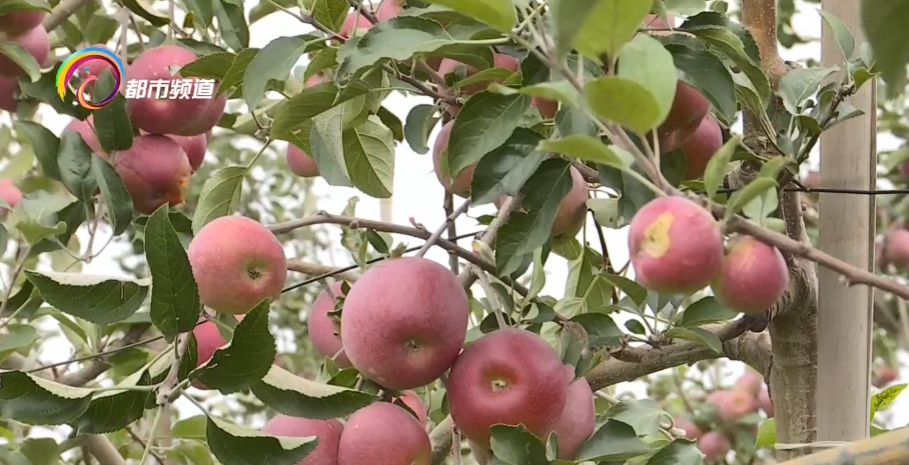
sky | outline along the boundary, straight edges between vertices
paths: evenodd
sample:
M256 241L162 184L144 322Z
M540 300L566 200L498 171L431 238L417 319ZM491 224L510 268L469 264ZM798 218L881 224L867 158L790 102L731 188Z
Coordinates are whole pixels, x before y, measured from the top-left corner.
M420 155L412 151L407 143L397 145L396 152L391 222L409 224L411 218L433 231L444 221L445 215L441 205L445 192L433 173L431 154ZM321 178L315 182L314 189L322 198L319 209L340 214L350 197L360 197L356 216L372 219L381 219L379 201L350 188L328 186ZM283 13L277 12L250 26L251 47L262 47L278 37L298 35L312 31L310 27ZM547 275L543 295L562 296L568 270L567 261L551 253L547 266ZM616 268L622 268L628 260L627 232L627 228L619 230L604 230L611 257ZM820 38L822 21L812 6L797 14L794 20L795 29L804 37ZM104 255L83 266L83 273L116 276L122 275L117 265L109 258L120 254L112 245ZM418 104L431 102L429 98L407 97L394 92L384 104L404 122L410 108ZM67 360L71 354L67 340L57 336L52 344L44 344L40 358L43 363ZM820 42L816 41L780 51L786 60L803 61L808 58L820 59ZM464 232L478 229L476 218L481 215L494 213L495 209L491 204L469 209L469 215L460 217L457 221L458 230ZM68 117L58 115L44 106L40 114L47 127L58 135L69 121ZM893 425L903 426L909 422L909 396L903 396L889 411L898 413L893 419ZM617 388L617 393L629 392L639 397L645 397L644 383L624 383ZM878 150L896 149L897 140L887 135L878 135ZM743 369L742 364L726 364L725 377L730 384ZM178 401L177 405L181 417L197 415L198 411L188 402ZM441 248L433 248L426 257L446 264L448 255ZM339 247L337 266L352 264L352 259ZM398 236L397 240L418 246L422 240ZM78 233L84 250L88 236L84 228ZM818 162L818 150L816 149L809 163L816 169ZM587 235L595 243L595 234L591 224ZM905 381L909 378L909 371L904 368L900 378ZM430 139L430 147L439 128L438 124ZM733 129L740 133L742 128L739 122ZM106 238L110 232L108 228L101 237ZM456 198L455 206L464 200ZM469 242L462 242L463 246L469 247ZM246 2L249 8L255 2ZM305 65L305 57L299 64ZM626 317L619 315L620 322ZM211 152L206 157L215 157Z

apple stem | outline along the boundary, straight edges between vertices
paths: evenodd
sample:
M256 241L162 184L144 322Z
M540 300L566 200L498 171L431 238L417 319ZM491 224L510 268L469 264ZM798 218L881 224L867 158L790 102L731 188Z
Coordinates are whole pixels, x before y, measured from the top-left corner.
M470 200L467 200L457 209L449 215L443 223L427 240L415 256L419 257L423 257L430 248L440 239L442 234L448 229L450 224L453 224L457 217L466 212L470 205Z

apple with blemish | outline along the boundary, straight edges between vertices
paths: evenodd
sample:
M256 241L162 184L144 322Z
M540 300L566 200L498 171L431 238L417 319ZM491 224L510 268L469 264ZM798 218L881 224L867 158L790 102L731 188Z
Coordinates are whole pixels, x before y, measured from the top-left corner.
M226 102L226 94L216 98L218 86L214 84L212 98L171 99L167 98L157 99L152 95L142 98L127 99L127 106L133 126L153 134L192 136L204 134L215 126L223 113ZM162 45L146 50L137 56L126 72L126 81L139 80L162 80L172 82L183 79L179 72L172 76L171 67L179 68L195 61L198 57L191 50L175 45Z
M333 358L336 365L342 368L347 368L351 366L349 359L342 350L343 346L338 333L338 327L328 314L335 310L335 299L332 294L337 298L344 297L343 282L330 284L331 293L324 289L314 301L307 317L307 326L311 342L318 353L327 358Z
M407 411L389 402L376 402L355 412L348 421L341 435L338 448L338 465L430 465L432 459L430 440L422 424Z
M484 335L464 350L451 369L447 392L450 411L455 425L464 436L484 448L490 447L490 427L497 424L517 425L522 424L535 435L544 439L556 427L565 409L569 388L563 365L557 352L539 336L523 329L505 328Z
M176 142L183 149L187 156L192 172L196 172L203 162L207 151L210 134L206 133L195 136L166 135ZM147 135L146 131L140 129L140 134Z
M767 310L778 301L789 285L789 274L785 260L777 248L759 241L751 236L739 235L731 240L720 271L716 276L711 287L718 301L732 310L749 314L757 314Z
M710 213L699 205L683 197L667 196L653 200L640 209L631 221L629 233L629 246L632 263L637 281L647 288L666 295L681 294L691 294L707 286L721 269L723 262L723 239L719 225Z
M178 143L166 136L154 135L144 135L134 138L131 148L117 153L113 165L130 194L135 208L140 213L151 214L165 203L174 206L184 203L184 196L182 189L187 186L191 172L191 167L185 152Z
M246 314L264 299L278 300L286 280L286 259L282 245L266 227L250 218L239 216L223 216L211 221L202 228L191 241L187 252L193 275L197 283L201 302L216 311L229 314Z
M11 42L20 46L36 60L39 66L43 66L49 57L50 51L50 44L47 32L44 27L39 25L18 36L7 39ZM25 74L25 70L18 64L6 55L0 52L0 75L7 77L18 77Z
M415 389L433 382L449 369L457 358L465 340L468 323L469 304L467 295L456 275L439 263L419 257L401 257L383 261L367 270L351 289L345 298L341 315L341 337L345 352L352 365L365 377L382 386L395 390Z
M446 75L454 72L459 68L463 67L466 71L466 77L470 77L479 72L477 68L446 57L440 64L438 70L439 74L444 77ZM517 72L520 68L520 61L516 58L508 54L493 52L493 68L503 68L513 73ZM459 88L461 92L466 95L471 95L485 90L489 85L490 81L482 81ZM505 78L497 78L492 80L492 82L503 83Z
M310 419L285 415L277 415L267 422L261 432L272 436L301 438L306 437L318 437L318 442L314 450L295 465L338 465L339 443L345 426L337 419L321 420Z

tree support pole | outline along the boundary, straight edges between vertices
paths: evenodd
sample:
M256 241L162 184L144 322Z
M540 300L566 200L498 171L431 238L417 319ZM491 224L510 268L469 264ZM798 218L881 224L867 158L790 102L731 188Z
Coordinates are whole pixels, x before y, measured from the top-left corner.
M909 463L909 428L902 428L868 439L857 442L844 447L819 452L782 463L781 465L839 465L843 464L862 465L901 465Z
M819 272L818 339L818 384L817 403L817 440L822 441L853 441L865 438L869 435L869 395L873 304L873 289L865 286L846 287L838 274L822 268ZM848 102L866 114L847 122L821 135L821 184L832 188L873 189L876 183L876 85L870 81ZM819 249L856 267L873 271L875 226L875 196L839 196L821 193L819 202L820 220ZM853 0L823 0L822 9L839 17L855 35L856 51L864 39L860 22L860 2ZM846 67L832 30L824 25L822 36L822 64L826 67L837 66L843 71Z

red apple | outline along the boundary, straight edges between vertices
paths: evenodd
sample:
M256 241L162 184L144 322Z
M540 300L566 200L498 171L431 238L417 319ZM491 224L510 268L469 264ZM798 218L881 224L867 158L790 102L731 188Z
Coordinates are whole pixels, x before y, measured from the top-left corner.
M89 115L84 121L76 119L74 119L64 128L63 133L70 132L75 132L81 135L83 140L93 152L104 158L108 158L107 152L103 150L94 129L93 116Z
M761 389L765 386L764 381L762 376L752 371L745 371L736 381L734 385L734 389L746 392L756 397L761 391Z
M206 154L210 135L207 133L194 136L185 136L169 135L167 136L179 144L186 154L193 172L197 171L203 162ZM145 131L140 129L140 134L144 135L149 134Z
M353 413L345 426L340 438L338 450L338 465L431 465L431 446L429 438L419 421L402 408L387 402L376 402Z
M320 175L317 165L312 158L299 148L292 144L289 144L286 154L286 158L288 166L291 172L298 176L305 177L315 177Z
M342 368L346 368L351 366L350 362L345 353L341 351L342 347L341 339L337 335L337 326L327 314L335 309L335 299L324 289L316 298L310 310L307 320L309 335L314 347L322 356L330 358L337 356L334 360L336 365ZM342 282L331 284L331 289L336 297L343 297Z
M188 183L192 168L184 151L177 143L168 137L155 135L146 135L134 138L132 147L128 150L117 152L113 165L123 181L132 198L135 209L143 214L151 214L159 207L165 203L175 206L184 203L184 196L182 190Z
M710 160L714 155L723 145L723 141L721 129L717 121L714 116L708 113L701 121L701 123L692 135L682 146L687 162L686 179L697 179L702 177Z
M86 67L88 69L88 74L100 78L104 72L112 68L112 65L105 61L100 59L88 61L83 69L79 70L80 72L84 72ZM107 48L105 44L94 44L92 47Z
M698 91L693 87L678 80L676 92L671 108L666 118L657 130L660 143L660 149L661 153L667 153L683 145L699 127L703 118L707 115L709 108L709 101Z
M50 53L50 44L47 32L42 26L37 26L19 36L9 39L10 41L23 47L28 53L34 57L39 66L43 66L47 60ZM24 75L25 71L14 61L4 54L0 53L0 75L8 77L18 77Z
M778 301L788 287L789 281L788 269L785 260L779 250L750 236L737 236L730 241L728 252L723 260L721 270L716 276L711 287L718 301L735 311L751 314L761 313L767 310Z
M454 122L453 118L440 129L433 146L433 164L437 179L447 190L456 195L463 198L469 198L470 194L470 187L476 164L472 164L459 173L454 182L451 183L449 174L451 169L443 169L441 162L441 158L448 147L451 132Z
M0 196L10 207L14 208L21 202L22 194L18 187L13 182L11 179L0 179ZM9 211L5 206L0 208L0 218L5 217Z
M699 441L698 446L701 452L705 454L708 461L715 462L719 462L723 460L731 449L731 444L728 438L721 433L712 431L705 434Z
M773 404L770 398L768 389L766 387L760 391L757 401L759 408L764 411L768 418L774 418L774 409Z
M216 219L205 225L191 241L187 252L202 303L216 311L231 314L246 314L265 298L275 300L280 297L286 278L286 259L282 245L268 229L252 219L240 216L224 216Z
M19 11L0 16L0 32L5 33L7 37L16 37L28 32L41 25L47 13L43 10L32 9Z
M544 440L557 424L565 408L568 391L568 383L562 363L557 352L539 336L528 331L514 328L504 328L485 335L466 348L452 368L449 378L447 395L452 419L463 435L481 447L489 448L490 427L497 424L516 425L522 424L532 433Z
M420 423L425 425L428 421L427 410L419 396L413 390L406 390L399 399L410 409L416 414Z
M881 251L880 263L883 268L887 268L891 264L896 268L901 270L909 266L909 231L902 228L898 228L892 230L887 236L883 247Z
M12 113L16 112L18 104L16 96L16 92L18 89L18 81L14 78L8 78L0 76L0 109L8 111Z
M341 317L341 337L347 357L362 375L382 386L395 390L413 389L433 382L452 366L460 351L466 336L469 308L467 295L456 276L447 268L431 260L415 257L401 257L384 261L367 270L349 292L344 302Z
M281 415L277 415L266 423L261 432L272 436L285 437L318 437L318 442L314 450L305 458L295 465L338 465L339 442L344 430L344 425L336 419L326 420L317 420Z
M592 390L586 379L582 377L570 383L567 393L565 406L553 429L558 438L558 458L562 460L571 461L575 459L580 448L590 437L594 432L596 420L595 415L595 408ZM569 367L572 375L574 371L573 367Z
M723 262L723 238L718 224L707 210L690 200L681 197L667 196L653 200L640 209L632 220L629 232L629 246L631 258L637 281L649 289L665 294L691 294L706 287L721 269Z
M898 371L893 368L889 366L882 366L878 372L878 376L874 383L876 387L881 387L885 386L889 384L897 379L899 375Z
M533 96L531 100L531 104L538 109L541 115L546 119L553 119L557 114L559 107L559 102L555 100L552 100L537 96Z
M675 418L674 421L674 426L685 431L685 438L691 440L698 440L703 434L698 426L694 423L688 420L681 418Z

